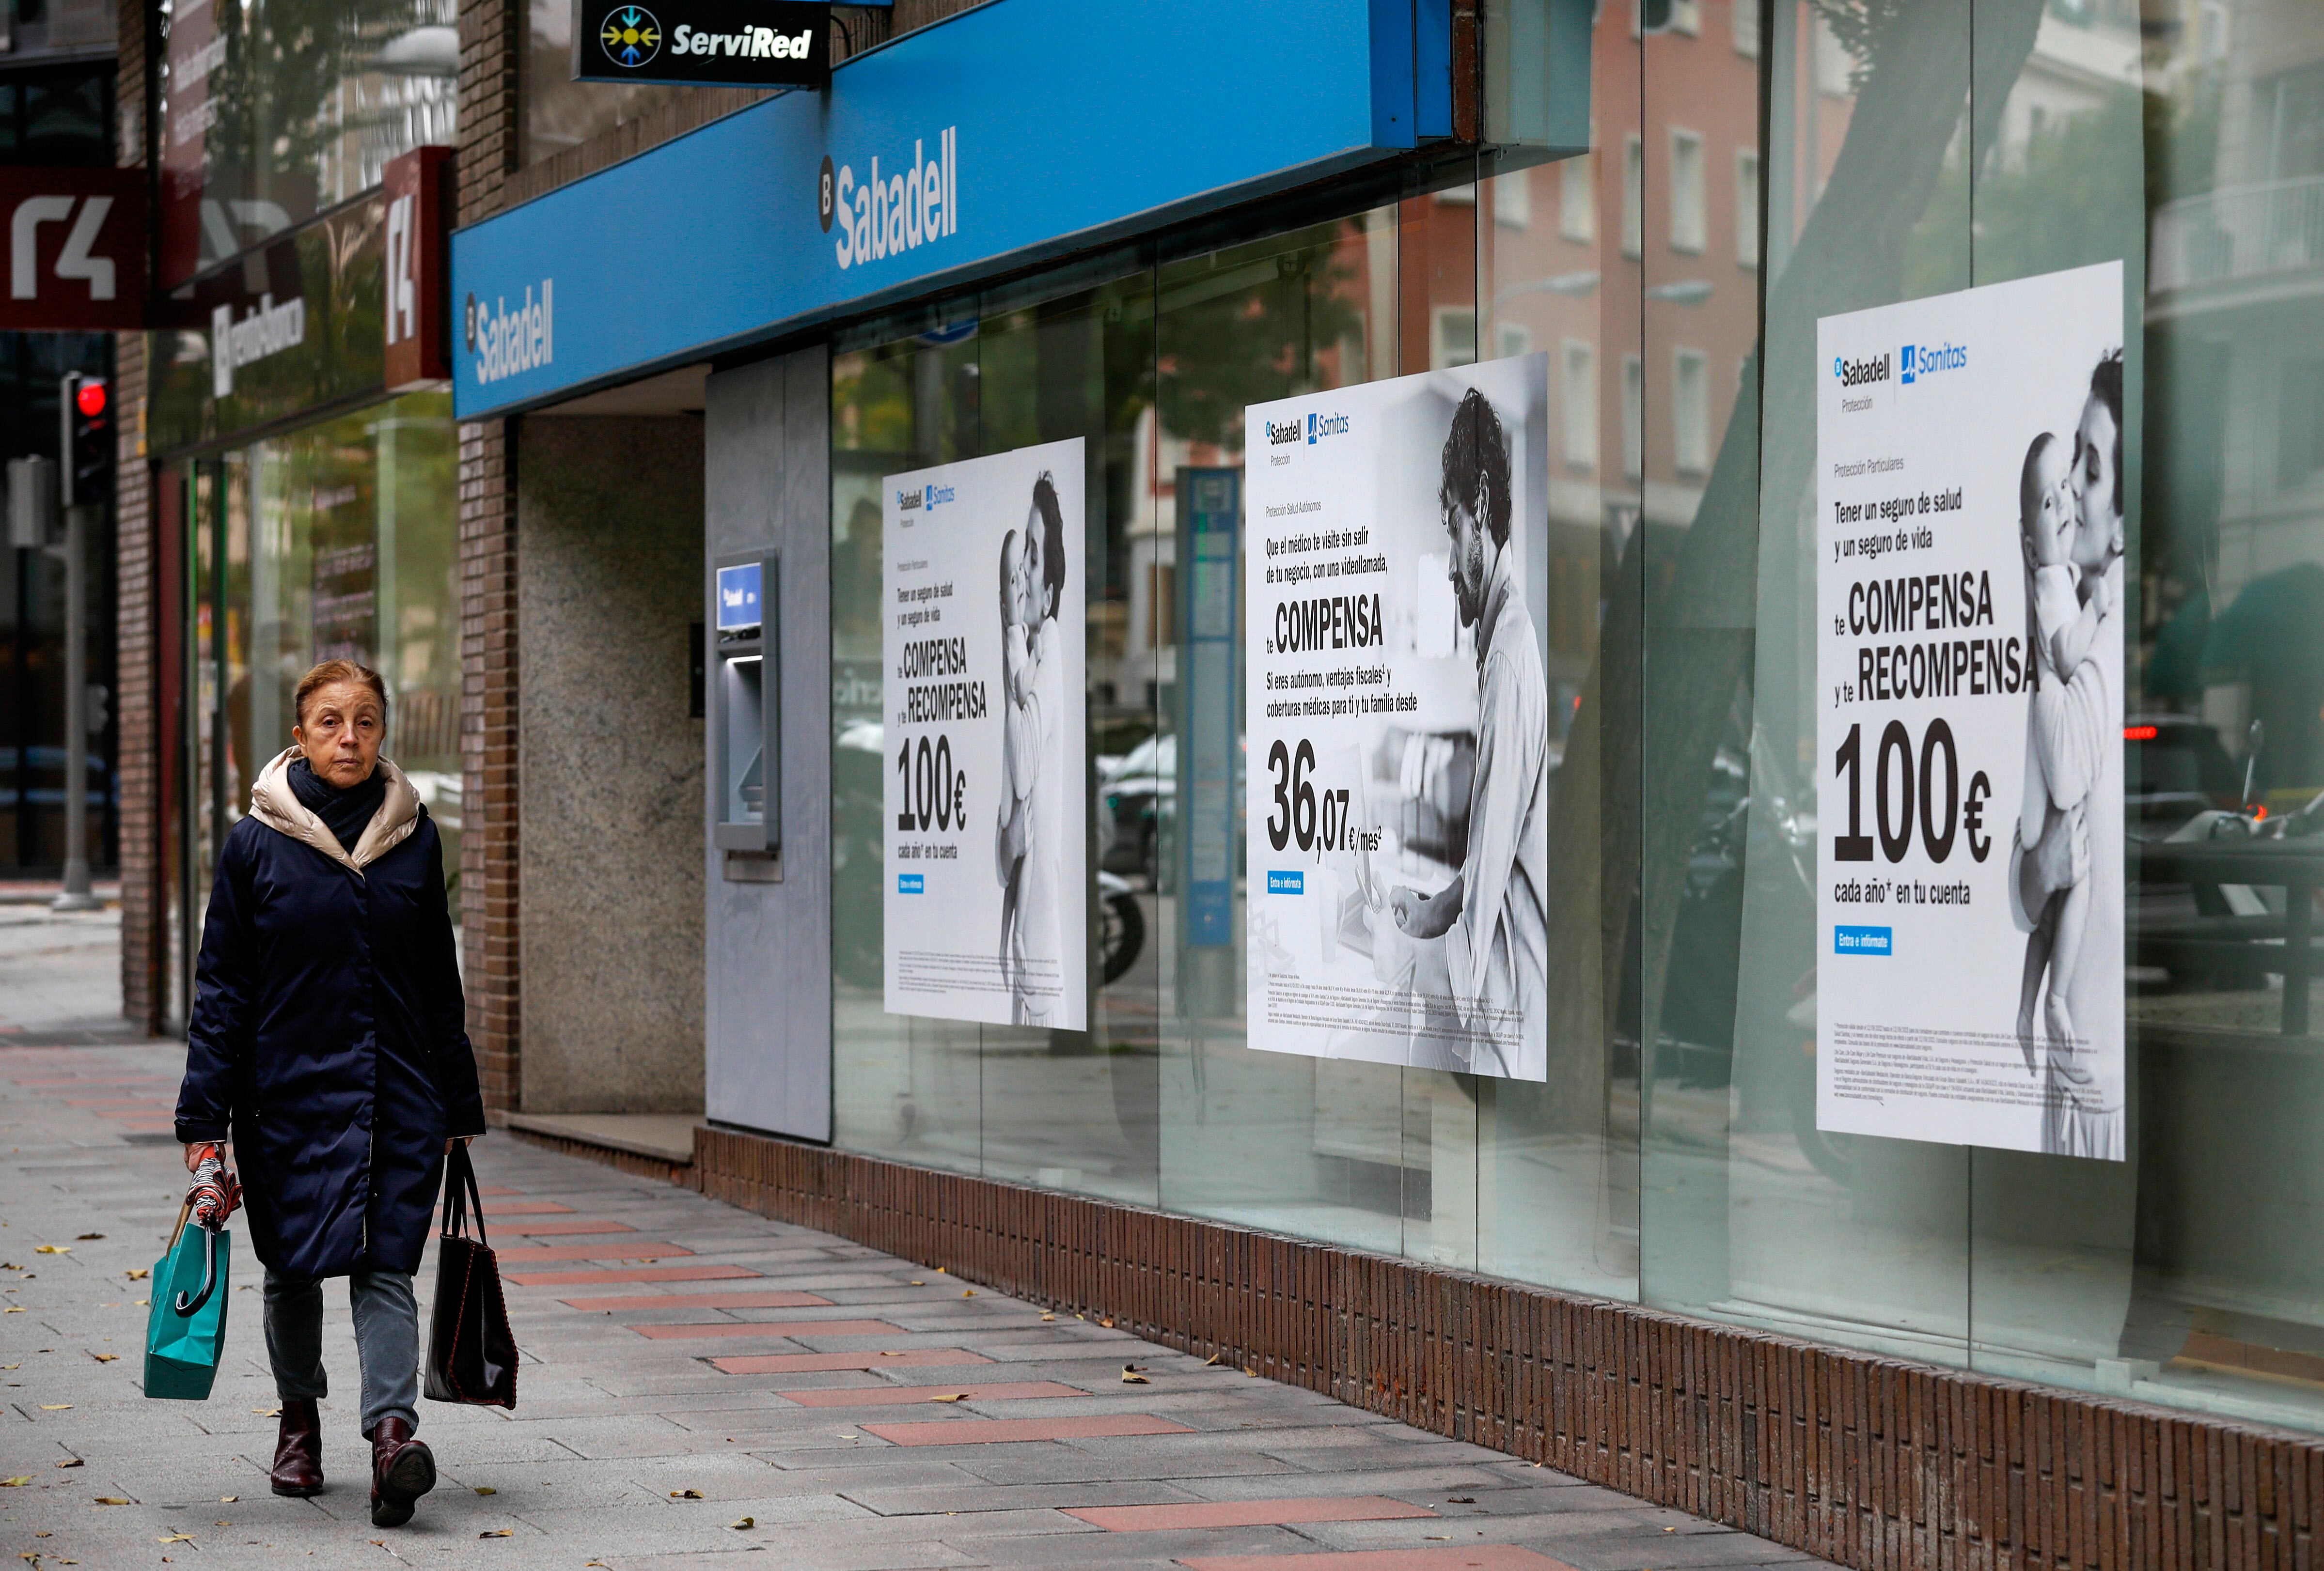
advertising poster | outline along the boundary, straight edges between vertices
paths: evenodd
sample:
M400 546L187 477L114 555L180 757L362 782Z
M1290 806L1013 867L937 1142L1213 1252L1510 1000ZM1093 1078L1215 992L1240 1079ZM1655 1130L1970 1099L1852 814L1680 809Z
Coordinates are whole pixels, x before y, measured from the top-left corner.
M1545 1080L1547 817L1554 758L1542 638L1546 517L1546 356L1536 354L1253 406L1246 414L1248 1033L1253 1049Z
M1077 1031L1086 1028L1087 960L1083 441L1074 438L883 479L885 1008L892 1014Z
M1818 818L1821 835L1817 992L1818 1124L1827 1130L2115 1160L2125 1157L2123 278L2116 262L1821 319L1818 340Z

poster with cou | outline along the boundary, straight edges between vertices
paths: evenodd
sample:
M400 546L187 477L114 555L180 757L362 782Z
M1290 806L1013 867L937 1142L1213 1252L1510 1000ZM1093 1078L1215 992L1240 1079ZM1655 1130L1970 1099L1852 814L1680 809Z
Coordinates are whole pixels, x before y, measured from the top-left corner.
M884 1007L892 1014L1074 1031L1086 1029L1088 969L1083 440L1075 438L883 478Z
M1253 1049L1540 1081L1548 1078L1548 998L1549 807L1562 751L1546 678L1547 359L1537 354L1254 405L1246 414L1248 1043Z
M2125 657L2124 284L2120 263L2105 263L1821 319L1818 331L1817 523L1818 1126L1825 1130L2120 1161L2125 1156Z

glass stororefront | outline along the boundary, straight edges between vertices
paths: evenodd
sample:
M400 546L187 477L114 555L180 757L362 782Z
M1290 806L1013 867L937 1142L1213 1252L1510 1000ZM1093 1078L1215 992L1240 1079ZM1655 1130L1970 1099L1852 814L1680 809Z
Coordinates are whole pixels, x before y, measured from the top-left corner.
M2316 1428L2324 1417L2324 1288L2306 1264L2305 1115L2318 1096L2304 956L2316 860L2308 840L2324 771L2313 750L2324 687L2312 633L2324 604L2311 380L2324 248L2311 222L2324 129L2324 29L2312 7L2270 0L2206 4L1920 3L1866 14L1777 0L1763 19L1767 147L1749 175L1764 205L1765 340L1756 549L1713 535L1716 474L1674 566L1755 570L1756 605L1721 606L1715 593L1647 627L1646 658L1683 666L1696 627L1743 628L1738 720L1715 745L1708 715L1660 732L1650 704L1644 746L1650 773L1732 745L1747 794L1729 805L1716 772L1702 801L1698 863L1724 814L1739 863L1728 977L1672 960L1664 1018L1690 997L1731 997L1731 1071L1714 1099L1658 1059L1644 1153L1646 1296L1672 1307L1976 1369ZM2127 282L2119 478L2128 549L2126 723L2130 1160L2120 1163L1821 1133L1815 1126L1813 365L1818 316L2116 260ZM2252 841L2255 883L2219 883L2189 847ZM1648 800L1645 878L1655 881L1655 824L1676 839L1679 818Z
M1095 269L1034 291L996 291L914 326L920 330L841 349L834 364L835 1019L841 1047L835 1117L844 1144L919 1161L1154 1203L1155 1058L1157 1040L1152 952L1144 957L1145 978L1093 996L1091 1030L1076 1034L889 1016L881 1007L880 609L882 474L1078 436L1086 439L1088 717L1091 755L1129 753L1155 734L1153 689L1126 676L1126 623L1141 529L1151 525L1142 485L1148 454L1155 355L1151 269Z
M2311 1263L2308 1127L2324 1098L2310 990L2324 781L2324 13L2301 0L1910 0L1888 5L1675 0L1651 28L1625 3L1598 9L1586 135L1321 210L1165 240L1109 266L865 327L835 354L833 464L837 1140L851 1148L1163 1207L1957 1366L2324 1429L2324 1278ZM2126 279L2119 481L2126 529L2128 1161L2115 1162L1825 1132L1817 1126L1817 780L1815 338L1818 318L2111 261ZM1537 350L1548 357L1545 668L1552 713L1550 1079L1538 1084L1257 1052L1245 1046L1242 889L1222 947L1194 942L1179 886L1184 846L1241 846L1241 419L1252 402ZM1070 435L1088 439L1088 834L1109 884L1090 894L1101 946L1089 1033L1038 1034L886 1015L881 1002L880 476ZM1461 759L1459 721L1420 716L1397 772L1421 786ZM2233 882L2202 859L2221 841L2249 846Z
M391 713L384 751L410 777L446 838L447 877L456 882L460 805L456 455L448 393L414 393L286 435L170 467L163 481L181 497L191 535L191 756L195 902L206 899L219 839L244 813L257 774L291 741L294 687L308 667L327 658L351 658L381 671L390 685Z
M27 877L55 877L65 859L66 747L65 683L66 563L51 550L16 548L0 552L0 864ZM60 379L70 370L105 377L111 367L110 342L103 335L86 334L0 334L0 455L56 455ZM115 652L109 608L115 601L109 522L90 543L87 666L93 702L87 779L90 862L98 868L116 865L118 784L115 777Z
M0 82L0 155L10 162L49 166L104 165L112 162L112 115L115 78L109 66L97 71L84 66L10 72Z
M1436 189L1247 242L1154 250L874 326L839 345L834 363L835 982L837 1138L854 1148L1473 1264L1491 1225L1480 1212L1480 1190L1527 1204L1545 1187L1626 1208L1624 1223L1592 1218L1552 1248L1563 1281L1635 1282L1635 1145L1601 1138L1606 1074L1585 1074L1587 1090L1486 1088L1469 1076L1254 1052L1243 1044L1242 949L1190 943L1176 871L1181 834L1212 834L1240 861L1240 691L1232 666L1244 569L1238 510L1246 405L1474 359L1479 340L1479 188L1466 166ZM1088 896L1100 976L1087 1033L1037 1032L886 1015L881 982L881 476L1073 436L1086 440L1086 711L1092 860L1103 875ZM1561 743L1577 728L1600 620L1601 513L1593 492L1561 526L1551 570L1561 596L1553 641ZM1421 796L1452 803L1473 716L1420 714L1385 771L1418 774ZM1580 1059L1604 1062L1594 920L1575 941L1591 979L1559 1027ZM1595 795L1582 791L1556 836L1584 882L1598 882ZM1527 228L1521 180L1548 181L1544 166L1502 178L1498 224ZM1222 767L1197 790L1187 735L1216 736ZM1491 1247L1515 1261L1537 1262L1540 1245L1501 1230ZM1480 1099L1495 1130L1496 1166L1480 1183ZM1440 841L1459 836L1455 808L1434 827ZM1181 798L1217 820L1181 825ZM1595 304L1572 318L1595 341ZM1505 347L1520 329L1514 318L1494 325Z
M0 865L26 877L54 877L65 859L65 563L46 550L17 548L0 553ZM111 139L114 73L109 60L100 68L82 65L13 71L0 77L0 161L46 166L105 166L114 162ZM60 379L69 371L110 378L111 336L81 333L0 333L0 459L58 454ZM115 666L113 525L108 512L91 541L87 607L87 669L94 701L87 781L91 862L101 869L116 864Z
M2155 18L2107 11L2092 24L2123 42L2138 28L2138 67L2066 116L2025 102L2019 205L2043 174L2077 190L2069 217L2028 224L2050 245L2125 230L2144 296L2133 331L2124 475L2140 499L2128 788L2134 832L2145 839L2183 831L2202 808L2248 803L2286 828L2273 884L2173 884L2167 863L2136 886L2132 962L2136 1166L2080 1196L2057 1246L2088 1262L2103 1247L2107 1316L2127 1300L2116 1346L2098 1348L2100 1378L2144 1396L2314 1426L2324 1423L2324 1283L2312 1252L2310 1114L2324 1097L2324 1069L2303 966L2288 988L2278 952L2310 902L2324 762L2324 13L2292 0L2184 1ZM2213 954L2190 952L2225 915ZM2079 1368L2089 1337L2058 1355Z
M455 142L459 46L455 0L171 0L162 6L157 161L161 168L160 282L169 286L381 184L385 163L412 148Z
M1658 1303L1944 1364L1968 1361L1969 1153L1961 1146L1831 1135L1818 1129L1816 1038L1815 592L1816 320L1832 313L1969 288L1974 282L1967 195L1955 169L1988 156L1993 117L1970 122L1971 6L1950 0L1895 7L1882 29L1852 29L1840 11L1777 0L1756 39L1767 111L1758 269L1764 271L1765 375L1755 342L1722 345L1713 376L1759 406L1756 434L1736 422L1711 453L1687 528L1649 537L1647 663L1666 662L1646 704L1644 908L1676 894L1677 914L1659 951L1661 1017L1647 1089L1646 1296ZM1651 277L1723 272L1752 289L1737 247L1683 253L1660 201L1647 202L1647 339L1683 333L1691 308ZM1649 39L1646 94L1677 102L1655 64L1683 40Z
M1204 947L1185 920L1178 836L1218 835L1239 874L1250 830L1242 809L1247 715L1237 642L1194 639L1194 595L1226 597L1193 576L1234 573L1231 629L1239 638L1252 568L1240 516L1212 522L1201 490L1221 476L1241 482L1244 406L1395 374L1410 354L1420 367L1471 361L1474 341L1473 185L1464 185L1265 239L1166 261L1157 274L1158 397L1151 421L1152 556L1160 567L1189 575L1186 593L1157 593L1133 621L1185 604L1185 627L1153 643L1157 767L1110 781L1098 812L1107 866L1156 889L1149 932L1160 949L1159 1167L1164 1202L1171 1207L1395 1253L1430 1224L1431 1145L1441 1098L1460 1128L1449 1156L1473 1147L1474 1107L1446 1075L1379 1064L1322 1062L1246 1047L1247 891L1236 898L1225 947ZM1221 784L1205 796L1190 790L1194 740L1231 725L1236 740ZM1475 1187L1471 1160L1435 1199L1466 1208ZM1456 755L1421 744L1431 766L1450 769ZM1235 529L1231 558L1215 542L1223 523Z

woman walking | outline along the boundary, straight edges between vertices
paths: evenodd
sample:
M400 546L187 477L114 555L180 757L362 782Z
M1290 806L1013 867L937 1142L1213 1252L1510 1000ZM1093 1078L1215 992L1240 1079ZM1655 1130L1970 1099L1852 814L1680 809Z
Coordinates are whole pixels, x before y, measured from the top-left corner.
M230 1136L264 1280L264 1328L282 1414L271 1483L276 1494L312 1496L323 1488L318 1400L327 1393L320 1346L324 1278L348 1277L362 1379L362 1429L373 1449L371 1513L375 1527L401 1526L436 1480L430 1451L413 1437L419 1386L418 1310L412 1291L449 1144L485 1130L447 905L440 838L407 778L379 753L388 715L383 678L349 660L317 665L296 687L294 745L267 765L253 790L250 813L226 836L204 928L176 1127L190 1171Z

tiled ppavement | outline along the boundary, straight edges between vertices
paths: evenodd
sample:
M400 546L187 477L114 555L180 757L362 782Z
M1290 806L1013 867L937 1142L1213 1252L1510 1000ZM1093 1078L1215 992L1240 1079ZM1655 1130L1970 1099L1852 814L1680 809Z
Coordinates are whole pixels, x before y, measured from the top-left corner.
M706 1127L697 1131L694 1180L705 1193L768 1216L825 1229L1056 1309L1100 1317L1158 1344L1228 1362L1433 1432L1505 1452L1867 1571L1951 1571L1957 1566L2251 1568L2310 1565L2324 1498L2324 1444L2181 1413L1845 1350L1116 1203Z
M1216 1363L1144 1344L1099 1318L1053 1312L826 1233L747 1216L689 1190L491 1135L475 1151L500 1202L539 1208L509 1214L613 1221L696 1253L677 1266L580 1261L508 1276L507 1303L522 1356L515 1410L423 1401L420 1417L442 1480L410 1526L384 1533L369 1523L353 1336L344 1291L326 1294L325 1491L309 1501L267 1492L277 1406L247 1259L236 1247L226 1356L209 1401L152 1402L139 1392L143 1282L187 1181L175 1147L124 1139L116 1123L7 1076L164 1070L184 1051L161 1043L106 1052L30 1051L0 1043L0 1180L12 1245L0 1328L17 1487L0 1490L0 1540L54 1565L188 1564L364 1566L432 1558L517 1571L688 1571L758 1554L809 1571L893 1571L937 1566L1179 1571L1205 1559L1297 1571L1393 1566L1399 1571L1734 1571L1812 1567L1798 1553ZM423 1318L436 1288L433 1260L419 1273Z

